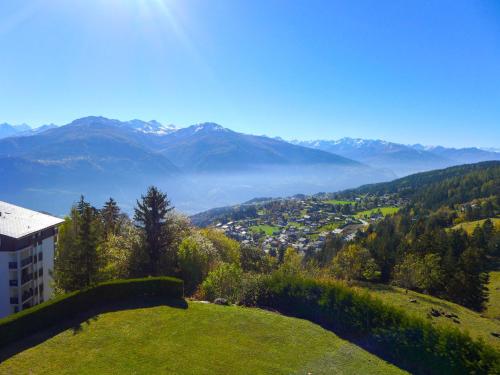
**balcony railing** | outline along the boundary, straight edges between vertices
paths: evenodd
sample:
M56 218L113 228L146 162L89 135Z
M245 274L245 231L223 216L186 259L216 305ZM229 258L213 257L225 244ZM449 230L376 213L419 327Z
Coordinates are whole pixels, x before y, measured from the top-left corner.
M18 285L18 280L16 279L12 280L9 280L9 285L12 286L17 287Z
M30 291L25 291L22 295L22 301L23 303L27 300L31 298L33 295L33 289L28 290Z
M33 256L30 256L26 258L21 261L21 267L24 267L32 263L33 261Z
M9 269L17 269L18 267L17 262L9 262L8 267L9 265Z
M23 285L32 280L33 279L33 275L31 272L30 274L24 275L21 277L21 284Z
M10 297L10 304L17 305L19 302L18 297Z

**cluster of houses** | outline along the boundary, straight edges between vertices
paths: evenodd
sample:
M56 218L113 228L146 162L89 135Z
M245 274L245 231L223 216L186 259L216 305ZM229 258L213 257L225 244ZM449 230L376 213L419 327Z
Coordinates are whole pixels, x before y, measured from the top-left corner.
M350 241L354 239L357 232L370 223L380 219L383 215L376 213L367 218L356 217L356 207L360 206L359 198L351 204L341 203L331 200L321 200L309 197L297 198L278 200L259 206L257 217L252 217L224 222L220 221L215 224L215 228L222 230L226 235L242 243L260 247L265 251L272 254L277 252L281 249L291 247L296 249L300 252L316 251L322 248L328 236L333 234L339 236L346 241ZM380 204L387 204L383 200Z

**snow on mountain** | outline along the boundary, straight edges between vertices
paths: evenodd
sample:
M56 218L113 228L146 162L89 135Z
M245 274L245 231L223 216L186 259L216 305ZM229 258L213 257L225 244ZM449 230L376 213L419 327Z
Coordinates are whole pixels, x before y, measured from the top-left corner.
M175 126L171 124L167 125L164 125L155 120L148 121L144 121L135 119L123 123L126 124L125 125L139 132L146 134L152 134L161 136L169 134L177 130Z

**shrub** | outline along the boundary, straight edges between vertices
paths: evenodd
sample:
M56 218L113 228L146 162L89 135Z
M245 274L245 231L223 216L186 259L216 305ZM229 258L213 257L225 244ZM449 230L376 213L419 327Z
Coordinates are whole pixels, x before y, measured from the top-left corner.
M203 282L200 289L202 297L213 302L216 298L224 298L233 303L240 301L241 291L241 284L243 273L241 269L236 264L221 263L216 269L209 273L207 277Z
M180 243L178 253L178 259L182 277L186 285L187 292L190 293L195 290L198 285L202 282L219 258L216 250L212 243L206 238L195 232L194 234L186 238Z
M492 348L480 341L476 341L456 328L436 328L429 322L408 315L404 311L385 304L365 293L360 293L340 284L322 282L294 277L286 277L276 274L266 280L266 293L260 295L259 305L269 307L323 324L327 324L336 331L375 345L389 357L417 372L443 374L477 374L500 373L500 355Z
M183 298L183 284L181 280L168 277L156 277L152 278L121 280L117 280L103 283L90 288L60 296L46 302L0 320L0 347L57 324L64 320L72 318L83 312L99 307L119 302L140 298L162 297Z

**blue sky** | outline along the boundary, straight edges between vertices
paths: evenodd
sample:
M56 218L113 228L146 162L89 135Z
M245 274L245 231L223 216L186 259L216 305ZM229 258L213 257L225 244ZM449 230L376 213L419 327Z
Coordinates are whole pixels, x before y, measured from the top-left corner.
M300 139L353 137L376 138L405 143L443 144L449 146L500 146L500 1L449 0L365 1L265 0L261 1L207 0L0 0L0 122L40 124L49 123L63 124L85 115L100 115L121 119L153 119L182 126L205 121L214 121L237 131Z

